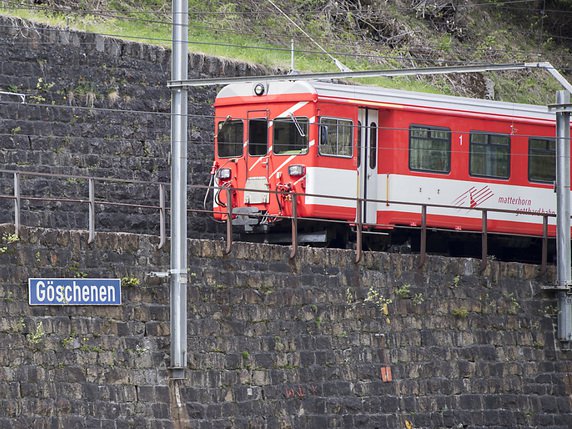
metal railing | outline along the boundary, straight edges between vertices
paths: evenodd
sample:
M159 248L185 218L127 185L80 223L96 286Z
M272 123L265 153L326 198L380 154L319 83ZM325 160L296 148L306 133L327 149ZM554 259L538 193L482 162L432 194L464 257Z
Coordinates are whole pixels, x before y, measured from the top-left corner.
M364 228L392 228L396 227L407 228L412 228L406 225L383 225L362 222L362 212L364 203L372 203L383 204L387 206L395 205L416 206L420 209L419 213L421 220L419 228L420 232L419 266L422 267L426 263L427 249L427 230L466 233L477 233L481 235L481 270L486 269L489 260L488 245L489 231L489 213L501 213L542 217L542 234L538 236L502 232L493 234L501 234L506 236L540 238L542 243L541 248L541 271L545 272L547 267L548 251L548 218L555 218L556 214L546 213L538 213L519 210L513 210L473 207L469 207L438 204L421 203L406 201L370 199L334 196L329 195L240 188L221 187L216 189L226 193L226 201L232 201L232 192L237 191L261 192L281 196L288 196L292 204L291 208L292 214L273 217L292 221L291 236L290 258L294 258L297 254L298 244L298 230L297 226L299 221L316 221L348 224L348 220L337 220L322 218L306 218L298 215L297 204L298 197L312 197L354 201L356 209L356 217L355 222L349 222L356 234L356 250L355 262L359 264L363 255L363 242ZM468 229L460 230L445 228L427 227L428 208L438 209L463 210L480 212L481 230ZM226 245L225 254L232 252L233 230L232 220L234 215L231 204L227 204L225 213L226 217Z
M158 248L162 248L166 242L166 224L168 208L166 202L169 183L63 174L43 173L0 169L0 174L8 174L13 176L13 193L9 195L0 194L0 199L13 200L15 232L18 236L21 224L22 201L33 201L75 203L88 206L88 244L95 240L96 226L96 205L104 205L155 210L159 215L159 241ZM388 205L419 206L420 225L412 227L420 230L419 256L418 263L421 268L426 261L427 251L428 209L438 209L465 210L480 212L481 226L480 230L464 230L459 232L477 233L481 235L481 270L486 268L488 259L489 213L504 213L542 217L542 236L533 236L542 240L541 257L541 270L546 271L548 254L548 219L556 214L473 207L462 207L449 205L357 198L295 192L223 187L212 187L201 185L190 185L190 189L225 193L227 203L232 200L233 192L261 192L273 195L277 198L287 197L290 202L291 215L272 216L277 219L287 220L291 221L291 242L289 258L295 258L298 251L298 222L303 221L318 221L328 223L348 224L348 220L300 217L298 213L298 197L329 198L327 199L352 201L356 209L356 219L350 223L356 235L355 262L359 263L363 256L363 241L364 229L392 228L394 225L382 225L363 222L362 217L364 203L374 203ZM87 198L41 197L22 194L22 180L24 176L83 181L87 181L88 187ZM101 200L96 198L96 185L99 181L120 184L139 184L147 187L152 186L158 189L158 205ZM234 216L232 204L227 204L224 211L226 228L226 243L224 251L227 255L232 252L234 230L232 220ZM190 208L186 212L214 216L214 210ZM454 229L429 227L433 230L455 232ZM398 227L408 228L407 224ZM518 235L503 233L505 235Z
M167 214L166 197L166 188L170 184L161 182L149 182L145 181L97 177L77 175L46 173L8 170L0 169L0 174L9 174L13 176L13 195L0 194L0 199L14 200L14 218L15 234L19 235L21 225L22 201L32 201L66 203L74 203L88 206L88 243L92 243L95 239L96 225L96 205L103 205L156 210L159 215L159 243L158 248L162 248L166 242L166 218ZM26 176L81 181L87 181L88 187L87 199L46 196L22 195L22 178ZM98 182L108 182L118 184L138 184L146 186L157 186L159 195L158 205L142 204L96 199L95 189Z

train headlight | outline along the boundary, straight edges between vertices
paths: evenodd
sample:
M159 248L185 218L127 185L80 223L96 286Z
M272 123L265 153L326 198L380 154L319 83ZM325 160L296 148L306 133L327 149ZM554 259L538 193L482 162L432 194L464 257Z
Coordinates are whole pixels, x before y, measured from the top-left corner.
M258 96L262 96L265 92L265 88L264 84L260 83L259 83L255 85L254 89L254 93Z
M227 168L220 168L217 172L217 178L220 180L227 180L231 178L231 169Z
M301 177L305 175L305 166L301 165L290 165L288 168L288 172L291 177Z

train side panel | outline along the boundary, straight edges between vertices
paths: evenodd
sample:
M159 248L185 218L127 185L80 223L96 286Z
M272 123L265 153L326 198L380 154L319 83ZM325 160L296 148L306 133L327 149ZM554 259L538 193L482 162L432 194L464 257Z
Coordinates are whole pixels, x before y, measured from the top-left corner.
M356 220L356 197L364 195L364 187L375 189L374 202L367 202L374 215L366 227L384 229L421 225L421 204L447 206L427 208L427 227L480 232L482 225L480 209L513 211L518 209L519 214L489 211L487 226L490 232L540 236L542 232L543 215L554 215L556 200L552 184L555 122L537 107L442 96L412 95L404 91L371 90L371 96L363 89L352 91L342 85L321 85L286 81L277 85L269 84L260 96L252 94L252 88L242 83L225 90L216 104L215 184L218 189L214 204L215 218L225 220L228 204L232 204L234 214L257 212L258 220L269 225L283 217L293 215L293 193L297 194L297 215L309 219L341 220L353 225ZM362 111L375 112L375 150L366 152L361 149L364 128ZM374 171L366 175L360 165L360 156L375 154ZM555 218L548 216L549 234L554 235ZM536 165L537 172L531 174L534 154ZM233 190L229 202L226 188ZM232 147L227 144L233 137L236 141ZM280 196L268 191L280 191ZM226 133L230 125L236 127ZM545 158L548 167L542 167Z

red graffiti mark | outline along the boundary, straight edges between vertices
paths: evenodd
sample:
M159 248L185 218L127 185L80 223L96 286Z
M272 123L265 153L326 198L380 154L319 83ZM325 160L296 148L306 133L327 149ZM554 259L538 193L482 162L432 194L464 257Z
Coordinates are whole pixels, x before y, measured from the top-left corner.
M286 388L285 391L285 397L288 398L293 398L295 394L294 389L292 388Z

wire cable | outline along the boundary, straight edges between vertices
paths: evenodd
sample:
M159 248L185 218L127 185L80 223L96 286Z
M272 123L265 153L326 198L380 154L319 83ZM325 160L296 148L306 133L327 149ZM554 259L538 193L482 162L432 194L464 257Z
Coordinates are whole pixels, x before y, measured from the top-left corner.
M217 46L222 47L230 47L246 49L259 49L290 52L290 49L286 48L282 48L263 46L242 45L230 43L202 42L195 41L191 41L190 44L199 45ZM163 38L156 38L140 36L132 36L120 34L104 34L101 34L108 37L126 38L129 39L171 43L173 39ZM360 54L344 52L335 52L334 54L338 56L354 57L358 58L360 57L374 59L372 58L387 59L398 59L402 57L398 56L383 56L371 54ZM308 50L298 50L295 52L299 53L330 55L329 53L319 52ZM151 22L168 25L172 25L169 21L143 20L143 22ZM560 39L568 39L564 36L554 35L546 35L549 37ZM499 52L508 52L508 49L495 49ZM244 32L229 32L241 35L245 35ZM353 33L354 35L361 36L361 34ZM343 45L352 48L354 47L350 45ZM120 18L119 14L114 16ZM483 3L483 5L488 5L488 3ZM250 32L250 34L255 34L254 32ZM514 50L510 50L510 52L514 52ZM373 47L376 45L370 45ZM460 60L458 63L462 63Z

